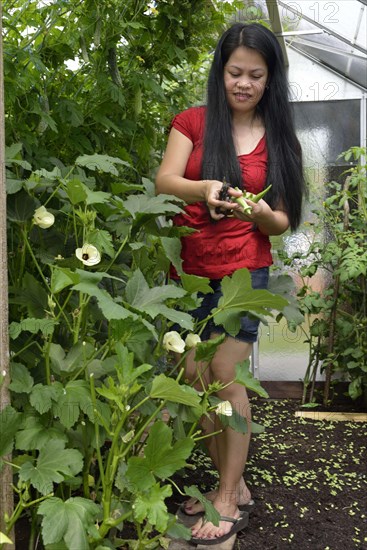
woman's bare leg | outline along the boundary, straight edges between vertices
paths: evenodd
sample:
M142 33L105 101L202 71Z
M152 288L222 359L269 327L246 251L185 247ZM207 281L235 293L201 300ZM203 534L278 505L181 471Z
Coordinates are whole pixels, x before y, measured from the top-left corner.
M238 504L240 500L244 482L242 476L246 463L251 433L250 425L251 417L249 401L244 387L237 384L230 384L230 386L217 393L222 400L228 400L240 415L246 417L249 423L247 434L242 434L227 427L221 434L214 436L209 444L209 451L217 464L219 475L219 484L218 491L213 500L213 505L222 516L239 517ZM210 365L210 378L225 383L231 382L235 376L235 365L248 358L251 352L252 344L241 342L229 337L222 343ZM227 522L220 522L219 527L214 525L210 522L203 523L200 519L192 528L193 535L198 538L212 538L224 535L231 529L231 524ZM220 430L221 426L217 417L212 431Z
M219 474L220 469L217 445L216 437L207 437L204 441L211 459ZM251 499L251 493L246 484L243 477L241 475L238 499L238 505L247 504ZM196 499L192 497L185 502L185 512L189 515L194 515L204 511L203 505ZM213 414L210 419L204 417L201 425L204 433L208 434L221 429L221 426L217 426L215 423L215 415ZM204 495L209 500L213 502L218 493L218 489L214 489Z

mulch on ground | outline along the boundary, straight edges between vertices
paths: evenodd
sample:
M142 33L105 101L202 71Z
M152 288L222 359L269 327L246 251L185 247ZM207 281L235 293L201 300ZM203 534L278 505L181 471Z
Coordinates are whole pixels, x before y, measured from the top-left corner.
M293 400L265 400L256 398L252 400L253 419L265 427L264 433L253 435L245 478L257 505L250 519L249 527L238 536L235 550L284 550L290 548L302 550L367 550L367 423L357 422L344 422L316 421L295 417L295 412L299 407L299 403ZM204 452L198 452L193 457L191 467L187 468L178 481L180 485L196 485L203 493L216 485L216 473ZM175 495L170 504L173 513L183 498Z

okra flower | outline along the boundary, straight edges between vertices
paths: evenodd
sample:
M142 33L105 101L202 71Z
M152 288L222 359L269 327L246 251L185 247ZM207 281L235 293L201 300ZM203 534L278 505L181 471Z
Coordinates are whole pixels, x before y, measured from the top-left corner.
M218 414L220 414L226 416L232 416L233 412L231 403L228 401L221 401L223 402L219 403L215 409L215 413Z
M92 266L98 264L101 260L101 255L97 248L90 244L86 243L80 248L76 249L75 253L77 258L82 261L84 265L88 266Z
M199 335L193 333L189 333L186 338L185 341L186 347L190 349L191 348L193 348L197 346L197 344L201 342L201 339Z
M54 224L55 218L53 214L47 211L47 209L43 206L42 206L35 210L33 220L36 225L43 229L46 229L50 227Z
M173 351L179 353L183 353L185 349L185 343L177 331L170 331L165 334L163 338L163 346L166 350L171 351Z

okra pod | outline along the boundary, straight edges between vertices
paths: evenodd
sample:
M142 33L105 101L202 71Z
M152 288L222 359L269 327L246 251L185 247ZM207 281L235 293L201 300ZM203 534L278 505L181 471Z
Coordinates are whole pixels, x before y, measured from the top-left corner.
M237 197L232 199L241 205L245 213L251 213L252 207L247 203L245 199L251 200L252 202L256 203L260 201L269 190L271 188L271 184L268 187L261 192L256 195L252 193L248 192L243 193L241 197ZM234 189L237 191L242 191L237 187Z

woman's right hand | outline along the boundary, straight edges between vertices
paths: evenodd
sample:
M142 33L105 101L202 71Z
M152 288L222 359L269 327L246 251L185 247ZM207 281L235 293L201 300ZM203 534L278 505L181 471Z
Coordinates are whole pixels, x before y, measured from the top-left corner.
M210 216L215 220L219 220L225 217L227 213L232 213L232 211L238 209L238 204L230 201L224 201L219 199L223 184L220 180L202 180L205 185L204 191L205 201L209 210Z

